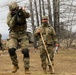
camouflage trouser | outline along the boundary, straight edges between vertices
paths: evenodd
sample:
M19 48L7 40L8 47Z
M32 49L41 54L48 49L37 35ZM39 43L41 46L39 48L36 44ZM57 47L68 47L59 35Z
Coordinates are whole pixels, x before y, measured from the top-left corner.
M25 58L23 59L24 63L24 67L25 69L29 69L30 65L29 67L29 58Z
M12 60L12 64L15 66L19 66L18 65L17 55L15 54L14 56L10 56L11 60Z
M46 69L47 65L46 60L47 56L44 46L40 46L40 56L42 64L41 65L43 69ZM47 45L47 49L50 56L50 59L53 63L54 58L54 54L53 47L49 45ZM48 60L48 66L50 64Z
M10 34L10 38L8 39L7 44L6 43L7 48L17 48L18 44L19 44L22 49L26 49L24 48L28 47L28 45L29 41L27 39L29 38L25 35L27 34L19 34L11 32ZM18 42L18 40L19 40L19 41Z
M10 56L11 60L12 60L12 64L15 66L19 66L18 65L17 55L15 54L14 56ZM29 69L30 65L29 67L29 58L23 58L24 63L24 67L25 69Z
M10 33L10 38L7 43L7 47L8 49L13 48L17 49L17 47L18 43L19 43L22 50L28 48L28 43L27 36L26 35L21 33L22 34L17 35L19 34L13 33L11 35ZM10 56L12 60L12 64L15 65L19 64L18 63L17 56L15 54L14 56ZM29 68L29 58L26 58L22 61L24 61L24 64L25 68ZM21 40L18 42L18 41L20 38ZM24 57L23 56L23 58L24 58Z

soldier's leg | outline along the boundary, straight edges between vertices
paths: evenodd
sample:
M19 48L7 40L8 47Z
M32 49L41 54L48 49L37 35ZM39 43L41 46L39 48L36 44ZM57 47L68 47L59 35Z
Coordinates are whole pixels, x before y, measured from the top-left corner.
M41 63L42 69L43 67L43 72L46 73L47 73L46 68L47 67L46 60L46 52L44 48L42 47L41 46L40 53Z
M54 66L54 54L53 47L52 46L48 46L48 50L50 57L51 63L52 61L52 66ZM49 72L52 73L54 72L52 72L52 68L50 64L50 63L48 63L49 67ZM49 62L49 61L48 60L48 62Z
M29 67L30 62L29 61L30 57L29 53L29 49L25 47L29 47L27 46L28 42L26 39L22 39L22 40L20 44L22 48L23 59L24 63L25 73L30 73L29 70L30 65Z
M11 38L10 40L9 38L8 44L9 50L8 50L10 57L12 61L12 63L14 66L12 72L13 73L14 73L19 69L18 64L17 55L15 51L16 51L17 44L17 40L13 38Z
M29 66L30 68L29 63L29 56L30 58L29 54L29 50L26 48L27 49L23 49L22 51L24 64L25 72L30 73L28 72L29 70Z

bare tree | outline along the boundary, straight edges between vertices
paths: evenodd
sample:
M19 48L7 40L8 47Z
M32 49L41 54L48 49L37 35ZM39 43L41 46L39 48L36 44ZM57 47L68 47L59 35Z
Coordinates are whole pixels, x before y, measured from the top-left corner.
M42 15L41 4L41 0L39 0L39 8L40 18L40 22L42 25Z
M35 26L34 25L34 17L32 5L32 0L29 0L30 4L30 10L31 16L31 20L33 32L34 43L34 47L37 47L37 45L34 35Z
M36 0L34 0L35 8L36 14L37 26L39 26L39 19L38 15L37 4Z
M44 0L42 0L42 5L43 15L45 15L45 11L44 4Z
M52 26L53 25L52 22L52 16L51 9L51 5L50 0L47 0L48 4L48 10L49 22Z
M31 20L33 32L34 32L35 29L34 24L34 17L32 5L32 0L29 0L30 4L30 10L31 16Z
M53 9L54 21L54 27L57 34L57 37L59 37L59 2L61 1L57 0L53 0Z

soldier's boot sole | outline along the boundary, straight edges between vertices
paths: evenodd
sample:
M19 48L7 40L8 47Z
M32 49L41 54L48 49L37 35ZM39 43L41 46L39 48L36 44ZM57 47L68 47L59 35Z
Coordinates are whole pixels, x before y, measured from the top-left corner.
M43 69L43 73L46 74L47 74L47 73L46 69Z

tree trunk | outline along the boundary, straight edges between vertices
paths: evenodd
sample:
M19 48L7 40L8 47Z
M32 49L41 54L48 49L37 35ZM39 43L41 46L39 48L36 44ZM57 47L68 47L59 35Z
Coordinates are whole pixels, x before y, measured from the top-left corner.
M47 0L48 4L48 10L49 22L52 26L53 25L52 22L52 18L51 9L51 5L50 0Z
M32 0L29 0L30 4L30 9L31 17L31 21L33 32L34 44L35 49L37 47L37 43L34 36L34 32L35 28L34 23L34 17L32 5Z
M43 15L45 15L45 11L44 4L44 0L42 0L42 3Z
M34 24L34 17L32 5L32 0L29 0L30 4L30 10L31 16L31 20L33 32L34 32L35 29Z
M42 15L41 4L41 0L39 0L39 7L40 19L40 24L42 24Z
M39 19L38 14L37 5L36 0L34 0L35 8L36 14L37 26L39 26Z
M54 27L57 34L58 40L59 38L59 2L61 1L57 0L53 0L53 9L54 21Z

